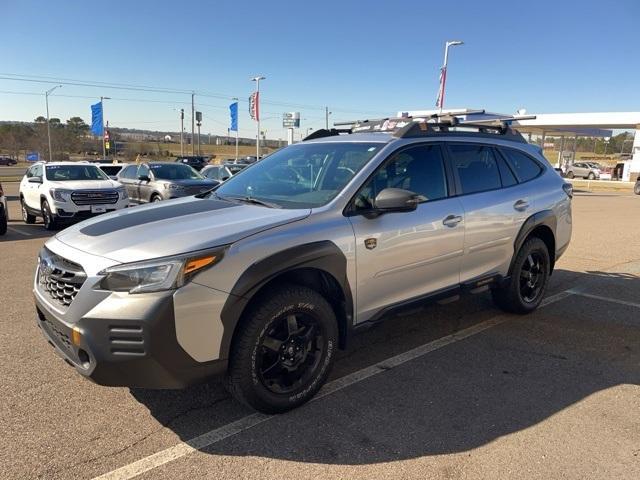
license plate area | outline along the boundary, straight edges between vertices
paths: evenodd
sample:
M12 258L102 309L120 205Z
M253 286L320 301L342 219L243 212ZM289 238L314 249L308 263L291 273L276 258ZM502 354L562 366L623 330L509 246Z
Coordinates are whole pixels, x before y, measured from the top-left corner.
M91 213L105 213L106 211L106 206L102 205L93 205L89 208L91 208Z

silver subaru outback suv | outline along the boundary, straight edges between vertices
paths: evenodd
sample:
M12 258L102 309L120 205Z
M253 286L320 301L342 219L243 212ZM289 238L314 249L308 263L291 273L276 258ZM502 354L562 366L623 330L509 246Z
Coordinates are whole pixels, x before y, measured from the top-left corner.
M417 302L454 297L461 292L488 288L497 306L510 312L529 313L539 306L555 263L570 243L572 188L562 180L539 152L505 123L461 123L440 118L402 118L358 123L345 130L321 130L247 168L207 193L107 214L72 226L49 240L40 253L33 287L39 327L58 353L81 374L102 385L154 388L180 388L214 375L225 375L230 392L241 402L266 413L283 412L307 402L327 379L338 348L346 348L353 334Z

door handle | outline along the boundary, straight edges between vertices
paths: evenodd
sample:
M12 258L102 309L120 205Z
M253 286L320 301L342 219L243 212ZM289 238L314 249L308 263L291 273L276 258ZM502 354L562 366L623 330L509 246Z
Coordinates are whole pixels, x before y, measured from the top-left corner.
M450 215L445 218L444 218L442 223L446 226L449 227L454 227L462 221L462 216Z
M525 200L518 200L513 206L515 210L520 211L524 211L529 207L529 203Z

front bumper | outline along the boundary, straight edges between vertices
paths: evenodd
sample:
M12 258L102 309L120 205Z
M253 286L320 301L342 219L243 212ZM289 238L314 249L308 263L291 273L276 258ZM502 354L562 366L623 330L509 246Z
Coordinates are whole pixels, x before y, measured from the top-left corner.
M76 205L72 203L62 202L54 202L53 205L52 212L56 217L58 221L65 222L75 222L95 217L104 213L109 213L129 207L129 199L124 199L112 204L102 204L97 206L105 207L105 211L96 213L92 212L90 205Z
M182 388L212 376L220 375L226 372L227 360L197 362L178 343L176 335L173 296L170 292L154 296L153 301L145 306L135 318L83 318L71 324L61 319L54 313L36 296L37 323L45 337L67 363L74 367L80 374L101 385L147 388ZM74 343L73 329L80 334Z

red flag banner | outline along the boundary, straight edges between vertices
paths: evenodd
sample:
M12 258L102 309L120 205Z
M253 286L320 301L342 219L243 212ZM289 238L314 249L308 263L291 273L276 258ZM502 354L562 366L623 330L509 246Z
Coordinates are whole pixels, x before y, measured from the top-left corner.
M440 71L439 87L438 94L436 102L436 108L442 108L444 104L445 85L446 81L446 67L442 67Z
M259 120L259 92L253 92L249 98L249 111L251 118L257 121Z

